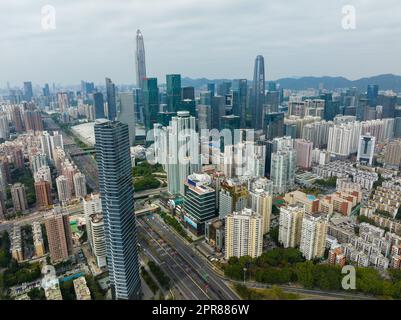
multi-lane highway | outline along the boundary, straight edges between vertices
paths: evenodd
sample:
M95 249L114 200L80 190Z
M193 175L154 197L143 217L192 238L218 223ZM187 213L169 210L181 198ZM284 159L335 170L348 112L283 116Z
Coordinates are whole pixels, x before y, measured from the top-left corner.
M159 215L156 214L151 217L144 218L148 226L176 252L179 260L183 260L196 274L198 279L202 279L201 283L205 283L207 290L207 299L232 300L236 300L240 298L231 289L226 281L216 274L212 269L208 262L202 257L199 254L194 248L187 243L166 225ZM141 224L140 219L138 219L138 224ZM139 232L144 232L140 228Z
M180 257L174 249L170 246L155 232L150 227L142 218L138 218L138 231L140 234L139 239L142 249L143 254L145 254L149 260L154 261L168 276L171 280L171 288L176 299L193 300L204 300L211 299L211 295L206 286L206 281L202 279L190 265Z

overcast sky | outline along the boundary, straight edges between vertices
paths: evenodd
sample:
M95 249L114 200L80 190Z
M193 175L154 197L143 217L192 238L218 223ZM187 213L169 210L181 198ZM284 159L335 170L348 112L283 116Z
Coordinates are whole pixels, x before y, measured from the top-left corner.
M35 83L53 82L65 84L74 84L84 80L103 83L106 76L118 83L133 83L135 78L134 63L135 37L137 28L144 34L148 76L156 76L164 83L165 73L177 73L191 77L224 78L252 78L254 59L259 53L265 57L267 80L290 76L344 76L352 79L384 73L401 74L401 0L334 0L144 0L0 0L0 88L8 81L13 85L20 85L25 80L31 80ZM43 5L52 5L56 10L56 30L43 30L41 26ZM356 30L346 30L342 28L342 7L349 4L356 7Z

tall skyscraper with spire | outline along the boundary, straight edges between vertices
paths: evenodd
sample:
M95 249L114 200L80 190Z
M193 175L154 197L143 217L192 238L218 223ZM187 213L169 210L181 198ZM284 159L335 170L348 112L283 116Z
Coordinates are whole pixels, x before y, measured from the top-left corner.
M136 85L143 90L144 86L144 81L146 77L146 69L145 56L145 52L143 36L140 30L138 28L136 36L136 51L135 55L136 77Z
M254 73L252 92L253 97L252 98L252 124L256 131L257 130L262 129L263 125L263 115L264 117L263 107L265 99L265 75L264 60L264 56L258 55L255 60Z

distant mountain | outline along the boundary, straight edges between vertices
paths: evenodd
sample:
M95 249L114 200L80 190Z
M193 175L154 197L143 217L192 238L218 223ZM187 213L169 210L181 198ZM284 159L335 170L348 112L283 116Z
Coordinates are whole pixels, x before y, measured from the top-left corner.
M357 80L350 80L344 77L331 77L327 76L319 77L283 78L274 81L279 83L282 88L289 89L299 90L311 88L318 88L321 83L322 83L325 89L333 90L339 88L346 88L355 87L364 92L369 84L378 84L380 90L393 90L397 92L401 92L401 76L390 74L384 74L371 77L362 78ZM205 79L207 78L194 79L186 77L182 79L182 86L192 86L196 88L206 87L207 83L213 82L217 84L226 81L233 81L229 79Z
M339 88L355 87L362 91L366 89L369 84L375 84L379 85L379 90L392 90L400 92L401 90L401 76L390 74L385 74L376 76L363 78L356 80L349 80L343 77L304 77L296 79L292 78L286 78L278 79L276 82L280 83L281 87L289 89L298 89L298 90L310 88L318 88L320 83L322 83L325 89L333 90Z
M217 83L215 84L221 83L227 81L232 81L232 79L212 79L202 78L194 79L186 77L182 78L182 85L183 87L187 86L191 86L196 88L207 87L205 86L209 83Z

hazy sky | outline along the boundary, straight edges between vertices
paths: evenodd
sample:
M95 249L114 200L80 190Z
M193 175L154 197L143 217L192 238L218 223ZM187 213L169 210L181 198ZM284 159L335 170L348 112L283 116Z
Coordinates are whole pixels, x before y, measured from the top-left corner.
M118 83L133 83L135 78L134 65L135 34L138 27L144 34L148 76L156 76L164 83L165 73L180 73L184 76L215 78L251 78L255 56L261 53L265 58L267 80L290 76L304 76L341 75L351 79L385 73L401 74L401 0L334 0L129 0L0 0L0 87L4 86L7 80L13 85L20 85L25 80L31 80L35 83L54 82L68 84L78 83L81 79L103 83L106 76ZM56 30L43 30L41 26L43 5L52 5L56 10ZM343 5L354 5L356 9L356 30L343 30L341 23L343 17L342 10Z

